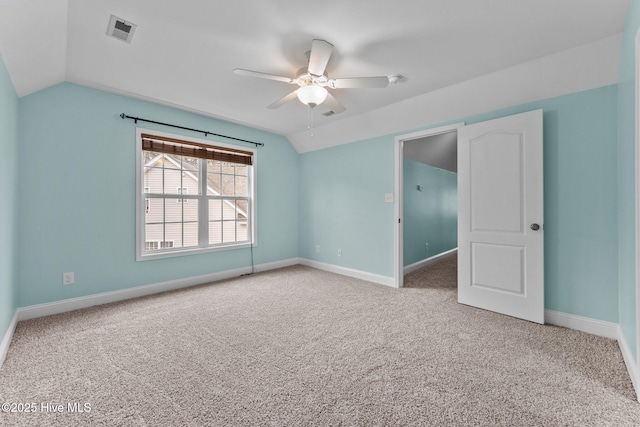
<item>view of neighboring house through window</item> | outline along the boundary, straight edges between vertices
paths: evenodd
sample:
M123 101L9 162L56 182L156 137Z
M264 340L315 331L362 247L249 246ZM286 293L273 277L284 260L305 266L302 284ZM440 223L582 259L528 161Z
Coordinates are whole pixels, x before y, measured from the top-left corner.
M231 148L227 146L209 146L206 141L194 142L144 133L139 135L142 160L140 193L143 220L138 222L144 229L139 231L144 238L144 245L140 244L139 251L141 256L199 250L208 250L252 243L252 208L253 168L254 152Z
M188 187L184 187L180 188L181 187L177 188L177 194L189 194ZM178 203L180 203L183 201L186 203L188 203L188 199L177 199Z
M210 184L207 190L208 195L214 196L209 202L209 244L217 244L238 241L248 241L248 215L249 201L248 166L244 165L225 162L208 161L208 180ZM220 195L216 198L214 192L218 187Z

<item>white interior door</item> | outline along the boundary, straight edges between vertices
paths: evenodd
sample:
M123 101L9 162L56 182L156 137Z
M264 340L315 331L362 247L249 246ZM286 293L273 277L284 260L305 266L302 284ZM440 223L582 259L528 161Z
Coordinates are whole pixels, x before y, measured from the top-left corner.
M544 324L543 181L542 109L458 128L458 302L465 304Z

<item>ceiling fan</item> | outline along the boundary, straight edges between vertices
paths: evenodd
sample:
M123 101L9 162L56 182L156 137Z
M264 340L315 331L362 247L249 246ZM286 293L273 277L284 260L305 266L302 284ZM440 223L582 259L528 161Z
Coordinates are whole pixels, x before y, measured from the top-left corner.
M333 113L341 113L347 109L326 89L363 88L383 88L389 84L389 78L385 76L369 77L342 78L330 79L325 71L333 49L333 45L324 40L313 39L311 50L308 54L308 66L300 69L293 78L237 68L233 70L235 74L273 80L300 86L295 90L267 107L274 110L297 97L302 103L312 108L324 103Z

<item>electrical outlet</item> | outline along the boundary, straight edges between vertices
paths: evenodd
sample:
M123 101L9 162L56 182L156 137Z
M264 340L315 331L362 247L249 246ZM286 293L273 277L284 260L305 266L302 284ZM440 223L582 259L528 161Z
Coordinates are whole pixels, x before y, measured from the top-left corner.
M342 249L338 249L337 252L337 256L340 257L342 256Z
M74 276L74 272L65 272L67 273L63 273L63 285L70 285L74 284L75 280Z
M319 253L317 254L321 253L320 246L321 245L316 245L315 251L317 252L315 253Z

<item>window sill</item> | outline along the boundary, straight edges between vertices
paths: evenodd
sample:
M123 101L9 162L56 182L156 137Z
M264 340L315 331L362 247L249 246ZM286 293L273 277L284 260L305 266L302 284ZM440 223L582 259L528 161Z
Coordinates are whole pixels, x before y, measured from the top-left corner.
M136 254L136 262L154 260L158 259L171 258L198 254L222 251L245 248L256 247L258 243L245 242L247 243L232 243L218 246L202 248L190 248L178 249L142 254Z

